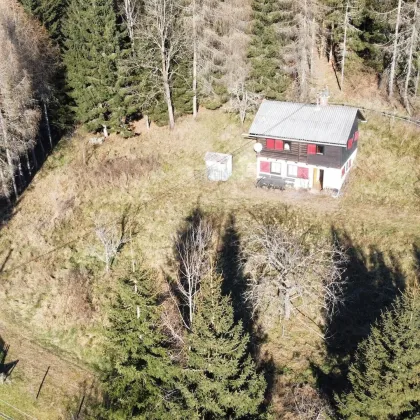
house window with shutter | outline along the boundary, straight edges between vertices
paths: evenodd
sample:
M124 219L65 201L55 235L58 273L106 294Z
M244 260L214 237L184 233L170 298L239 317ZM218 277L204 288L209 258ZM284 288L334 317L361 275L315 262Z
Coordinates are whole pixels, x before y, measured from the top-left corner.
M316 145L316 154L320 155L324 155L324 146L320 145Z
M272 162L271 165L271 173L277 174L281 174L281 162Z
M297 165L289 164L287 166L287 176L291 177L295 177L295 179L298 175L298 167Z
M266 145L267 149L275 149L275 141L276 140L267 138L266 141Z
M270 162L266 161L260 161L260 172L269 173L270 173Z
M297 177L301 179L308 179L309 177L309 169L304 167L298 167L297 173Z
M350 138L347 143L347 149L350 150L353 146L353 138Z
M343 167L341 173L342 177L344 177L345 173L345 167Z
M286 151L290 151L291 149L291 142L289 142L285 141L284 144L284 150Z
M275 143L275 150L279 150L280 151L284 150L284 148L283 141L281 140L276 140Z
M312 155L316 154L316 152L317 148L315 144L308 144L307 151L308 155Z

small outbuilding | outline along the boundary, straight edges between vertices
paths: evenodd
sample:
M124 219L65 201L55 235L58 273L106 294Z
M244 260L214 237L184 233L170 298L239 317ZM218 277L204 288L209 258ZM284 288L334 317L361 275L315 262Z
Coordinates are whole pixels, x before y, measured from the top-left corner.
M207 175L208 179L212 181L227 181L232 174L232 155L213 152L207 152L205 156L206 167Z

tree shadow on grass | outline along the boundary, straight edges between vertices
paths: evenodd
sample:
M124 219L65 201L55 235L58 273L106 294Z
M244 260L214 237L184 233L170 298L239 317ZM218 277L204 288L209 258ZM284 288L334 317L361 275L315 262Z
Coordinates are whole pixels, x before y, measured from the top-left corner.
M16 360L12 362L7 362L6 364L6 358L8 354L10 347L3 339L0 335L0 383L3 382L9 378L17 364L18 364L19 360Z
M240 234L236 225L236 219L234 215L230 214L225 223L218 250L217 266L216 269L223 277L224 281L222 287L223 294L230 295L234 311L235 319L237 322L241 321L245 331L249 333L250 337L251 352L259 364L259 370L263 373L267 383L264 410L271 404L276 376L276 368L272 357L267 354L261 354L261 345L267 340L267 335L263 332L262 328L256 325L252 316L252 309L243 297L247 289L247 279L243 269L241 254Z
M360 342L367 338L373 325L383 311L387 309L405 289L405 279L398 260L391 252L386 255L374 246L370 246L367 252L354 244L350 236L345 232L332 227L332 236L339 245L347 249L349 260L346 271L343 275L348 280L344 292L344 303L338 312L327 322L325 330L327 357L324 366L312 364L312 369L315 375L319 389L328 397L334 407L334 394L340 394L349 390L350 385L347 378L348 370Z

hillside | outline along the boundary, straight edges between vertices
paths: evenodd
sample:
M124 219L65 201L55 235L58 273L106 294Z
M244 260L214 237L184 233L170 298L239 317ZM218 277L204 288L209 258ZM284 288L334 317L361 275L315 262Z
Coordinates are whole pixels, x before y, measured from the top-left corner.
M71 137L63 139L20 200L11 218L1 230L2 289L0 298L3 316L11 327L26 330L38 342L67 358L91 368L100 363L100 328L107 294L124 262L133 255L162 272L162 277L171 270L169 262L173 257L173 237L189 214L197 208L213 216L222 232L233 224L238 236L256 219L283 214L287 208L327 233L331 230L351 250L354 260L352 270L364 273L358 281L367 282L366 288L387 288L391 290L414 286L420 227L418 184L420 153L417 129L369 114L369 122L361 127L361 143L357 164L342 197L336 199L327 195L288 191L279 193L255 188L255 157L251 142L241 137L246 130L226 113L202 110L196 122L190 116L180 120L174 132L154 126L149 132L141 125L139 137L124 139L113 134L102 146L88 145L89 135L80 129ZM318 335L320 330L295 321L285 325L287 341L278 330L270 333L261 351L265 359L273 359L278 374L273 399L279 411L285 400L283 383L311 382L310 363L322 363L328 349ZM93 255L101 248L95 233L95 224L104 223L119 230L123 216L128 221L126 234L133 237L119 255L113 271L104 275L103 264ZM205 179L204 155L206 151L230 152L234 150L234 176L227 183L213 183ZM12 387L25 385L33 380L24 365L19 366ZM8 399L8 390L0 389L0 398ZM6 330L4 341L10 341ZM48 388L42 398L48 398Z

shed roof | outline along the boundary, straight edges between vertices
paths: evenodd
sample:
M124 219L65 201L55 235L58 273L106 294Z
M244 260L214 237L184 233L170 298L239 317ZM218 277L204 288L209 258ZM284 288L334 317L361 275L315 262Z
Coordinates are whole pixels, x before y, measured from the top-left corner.
M264 100L261 104L249 131L249 136L283 138L316 143L346 146L352 127L356 117L362 121L366 121L359 109L353 107L337 105L318 106L312 104L285 102Z
M232 155L214 152L207 152L205 155L205 161L207 162L222 163L226 163L231 156Z

